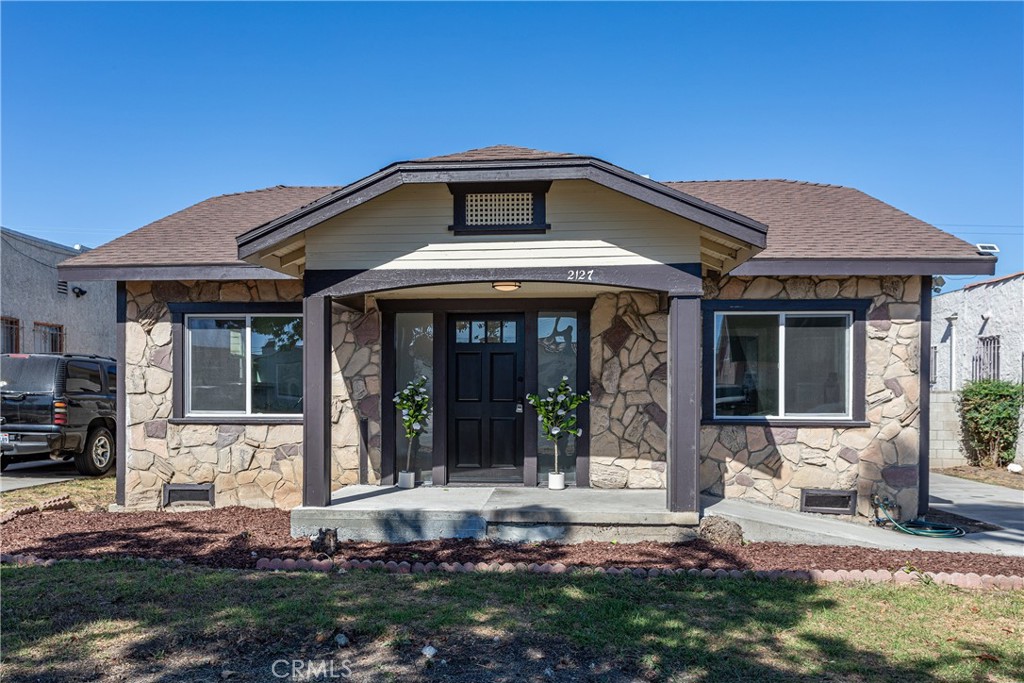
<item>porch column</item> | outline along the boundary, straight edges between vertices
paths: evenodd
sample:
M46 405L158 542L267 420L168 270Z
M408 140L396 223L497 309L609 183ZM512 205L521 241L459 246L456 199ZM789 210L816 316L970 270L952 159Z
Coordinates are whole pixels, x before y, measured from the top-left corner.
M692 297L670 297L668 323L668 395L669 399L667 473L667 508L673 512L699 512L699 435L701 376L700 372L701 340L701 298Z
M319 295L305 297L303 301L303 364L304 370L303 405L303 506L325 506L330 503L331 489L331 435L330 412L331 364L331 297Z

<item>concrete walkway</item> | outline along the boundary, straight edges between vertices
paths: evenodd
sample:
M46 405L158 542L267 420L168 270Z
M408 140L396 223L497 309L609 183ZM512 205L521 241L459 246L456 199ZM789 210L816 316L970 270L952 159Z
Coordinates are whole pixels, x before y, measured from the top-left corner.
M0 475L0 492L6 492L26 488L67 481L74 479L81 478L72 463L58 462L45 460L11 464L4 473Z
M704 498L704 515L718 515L739 523L743 527L745 538L752 541L768 541L820 545L853 545L885 549L983 553L1022 556L1024 552L1024 503L1019 491L933 474L930 505L959 515L1005 527L998 531L972 533L963 538L939 539L913 536L865 524L845 521L829 516L781 510L733 499Z

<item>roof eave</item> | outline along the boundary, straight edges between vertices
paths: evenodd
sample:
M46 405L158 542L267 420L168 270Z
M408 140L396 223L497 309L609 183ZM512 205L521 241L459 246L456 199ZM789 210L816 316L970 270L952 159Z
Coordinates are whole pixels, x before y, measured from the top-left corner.
M307 229L366 202L402 184L587 179L738 239L758 249L766 247L767 226L759 222L592 157L574 157L541 160L497 161L405 162L394 164L309 204L240 235L237 239L239 259L246 259Z
M69 265L57 264L58 279L65 281L150 281L173 280L205 280L218 281L239 280L296 279L289 275L260 266L248 264L235 264L127 265Z
M887 259L827 258L772 258L756 257L739 265L727 274L738 276L866 276L899 275L905 276L920 275L990 275L994 273L997 258L989 255L916 258L912 257Z

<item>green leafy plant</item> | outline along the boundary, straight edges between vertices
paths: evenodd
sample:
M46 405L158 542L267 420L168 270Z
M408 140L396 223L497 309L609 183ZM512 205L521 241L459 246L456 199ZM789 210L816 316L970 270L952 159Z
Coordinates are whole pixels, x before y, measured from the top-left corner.
M393 400L397 409L401 411L401 419L408 442L406 471L412 471L411 459L414 440L426 427L430 412L430 397L426 387L427 379L424 375L409 382L406 387L395 395Z
M1016 444L1019 436L1022 406L1024 406L1024 385L1000 380L987 379L966 383L959 393L957 401L961 422L964 445L970 462L982 466L999 467L1014 460Z
M575 393L569 385L567 376L563 376L558 386L547 388L547 397L536 394L529 394L526 399L537 411L543 437L554 443L554 474L560 473L558 464L559 440L569 434L580 437L583 430L577 427L577 418L573 410L590 399L590 392L583 394Z

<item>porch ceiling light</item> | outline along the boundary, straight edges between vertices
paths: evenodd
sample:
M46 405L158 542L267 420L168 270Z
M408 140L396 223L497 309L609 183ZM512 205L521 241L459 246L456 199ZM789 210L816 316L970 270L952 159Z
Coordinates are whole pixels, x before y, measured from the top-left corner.
M515 281L497 281L492 283L492 288L498 291L507 292L517 291L521 286L521 282Z

